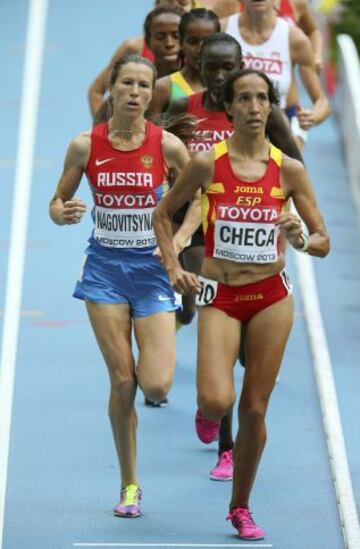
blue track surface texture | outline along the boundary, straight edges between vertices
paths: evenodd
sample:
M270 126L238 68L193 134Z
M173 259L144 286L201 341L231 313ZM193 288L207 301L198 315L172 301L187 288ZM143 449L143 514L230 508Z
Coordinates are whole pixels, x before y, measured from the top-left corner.
M86 102L87 86L124 38L141 33L141 21L152 3L148 1L124 2L109 0L98 2L51 0L49 8L45 54L22 305L22 315L18 352L5 518L4 549L65 549L77 542L200 544L240 544L234 530L225 521L231 485L209 481L208 474L217 459L216 445L202 446L194 434L196 322L178 333L177 371L168 409L146 409L138 394L139 426L139 474L144 494L142 518L130 521L112 517L112 508L118 499L119 475L107 413L108 384L106 371L81 302L71 299L73 285L80 270L83 252L90 229L90 216L79 226L58 228L50 222L46 210L60 173L66 146L72 137L91 125ZM301 303L296 289L296 318L278 384L274 391L268 415L268 442L251 499L256 520L269 533L264 543L280 549L340 549L344 547ZM334 119L312 132L305 156L332 239L332 253L326 261L315 261L320 300L334 369L355 494L359 504L360 496L359 448L360 444L358 427L360 382L356 371L359 357L360 265L359 231L352 207ZM1 87L1 104L6 106L0 137L1 211L1 277L4 281L8 242L22 64L28 3L19 0L14 4L8 2L1 4L1 73L9 75L10 86ZM79 194L90 204L90 196L85 179ZM239 393L243 371L238 365L235 373ZM296 273L289 253L289 271L296 285ZM1 284L0 308L3 309L4 290Z

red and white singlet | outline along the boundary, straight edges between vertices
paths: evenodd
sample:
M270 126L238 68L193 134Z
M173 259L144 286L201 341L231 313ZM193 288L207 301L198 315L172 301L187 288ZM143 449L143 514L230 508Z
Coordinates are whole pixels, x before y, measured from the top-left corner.
M231 166L228 153L227 142L223 141L214 146L215 162L213 181L202 196L202 219L205 242L205 256L228 260L240 263L254 263L265 264L277 262L280 249L279 244L279 230L275 223L285 204L285 198L280 185L280 171L282 160L282 154L280 150L270 144L270 157L264 176L258 180L251 182L242 180L235 175Z
M188 97L187 108L187 113L195 116L199 119L199 123L196 138L189 141L187 144L188 149L190 153L201 152L211 150L215 144L228 138L233 134L233 126L223 111L211 111L204 108L202 104L203 102L204 92L198 92Z
M93 238L101 245L112 248L145 248L157 245L152 223L152 215L156 205L168 188L168 184L166 180L166 168L162 150L162 129L147 121L144 140L139 148L129 151L121 151L113 147L108 138L108 123L101 124L94 127L91 134L91 153L85 170L94 200L93 218L94 222Z
M280 107L286 108L287 97L292 79L292 66L290 48L290 23L283 18L279 17L276 18L276 24L270 37L264 42L260 44L251 44L245 41L240 32L239 23L240 14L234 14L228 18L226 33L230 35L238 41L242 49L242 57L246 68L262 71L269 77L278 90L280 97Z

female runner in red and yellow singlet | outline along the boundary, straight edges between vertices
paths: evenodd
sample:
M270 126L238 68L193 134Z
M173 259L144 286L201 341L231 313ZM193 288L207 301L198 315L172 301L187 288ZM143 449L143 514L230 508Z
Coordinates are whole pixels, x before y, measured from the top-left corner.
M249 498L266 440L265 415L293 321L293 304L289 280L284 268L286 262L280 240L285 237L294 248L318 257L325 257L329 250L329 238L310 182L302 164L284 155L266 139L265 128L272 106L279 100L271 82L263 73L248 69L235 74L226 83L224 93L226 109L234 124L234 134L227 140L216 145L214 151L199 153L193 157L154 214L154 224L164 263L174 288L182 292L195 291L198 295L199 313L197 383L199 408L205 417L219 422L233 404L235 397L233 368L239 353L241 325L247 323L246 350L246 366L239 404L239 427L234 448L234 475L229 517L241 540L262 540L266 534L254 521L249 510ZM205 256L200 277L183 270L178 262L170 236L172 215L200 188L202 192L202 216L205 238ZM300 216L285 211L283 207L290 197L293 201ZM302 219L306 225L309 235L302 232Z
M225 113L223 105L219 100L219 93L226 80L236 71L242 67L242 53L240 45L234 38L224 33L215 33L205 40L201 51L200 66L201 77L206 88L204 92L180 99L171 106L170 114L190 114L198 118L198 130L193 139L189 140L187 144L190 154L198 152L211 150L216 143L230 137L234 127ZM218 459L216 464L210 471L211 480L226 481L231 480L233 475L232 462L233 439L232 434L232 409L229 409L219 425L202 416L199 410L196 415L196 431L200 440L207 444L218 439ZM294 140L279 108L274 107L268 120L266 130L272 141L291 157L300 158ZM201 266L204 256L204 243L203 230L200 226L193 236L190 243L182 253L181 260L186 269L196 274L200 274ZM192 294L183 295L183 310L177 313L177 320L185 324L190 323L195 313L195 300ZM177 228L182 222L186 212L187 204L173 215L173 225ZM244 366L244 353L245 337L242 337L241 362Z

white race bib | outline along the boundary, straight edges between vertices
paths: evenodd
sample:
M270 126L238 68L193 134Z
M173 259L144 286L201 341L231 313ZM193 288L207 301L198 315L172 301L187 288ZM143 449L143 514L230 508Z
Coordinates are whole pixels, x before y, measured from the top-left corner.
M213 256L220 259L225 259L241 263L259 263L263 264L276 262L278 258L277 245L279 234L279 229L274 223L279 214L275 208L271 207L245 207L230 205L219 205L217 208L217 216L214 228L214 249Z
M195 304L198 306L203 306L210 305L214 300L217 294L217 290L218 282L207 278L202 276L198 276L198 279L202 288L200 293L196 295Z
M94 237L101 245L114 248L140 248L156 246L156 237L153 229L152 218L154 207L137 209L128 209L106 208L95 205L94 214L94 220L95 224L94 231Z

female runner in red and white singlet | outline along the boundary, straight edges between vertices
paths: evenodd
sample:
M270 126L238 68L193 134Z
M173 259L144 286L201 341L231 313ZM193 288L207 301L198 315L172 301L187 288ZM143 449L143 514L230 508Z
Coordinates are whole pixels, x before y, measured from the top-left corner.
M129 55L114 65L110 82L110 90L113 106L113 114L109 121L77 136L70 144L65 160L64 169L50 205L50 214L53 221L60 225L80 223L86 209L85 203L74 196L84 173L88 179L94 204L93 213L94 228L86 252L86 259L81 277L76 285L74 296L84 300L95 335L107 366L110 380L109 414L120 467L121 487L120 501L113 511L117 517L136 517L140 515L141 490L136 468L136 440L137 418L135 407L135 397L138 384L150 400L157 402L165 397L172 383L175 365L175 311L178 306L165 269L155 255L156 243L152 222L153 210L168 188L166 178L169 168L179 173L189 160L186 148L178 138L147 121L144 115L151 101L157 72L150 61L135 55ZM193 222L191 216L192 208L178 233L185 240L196 229L200 206L195 203ZM132 350L132 327L140 353L136 365Z

